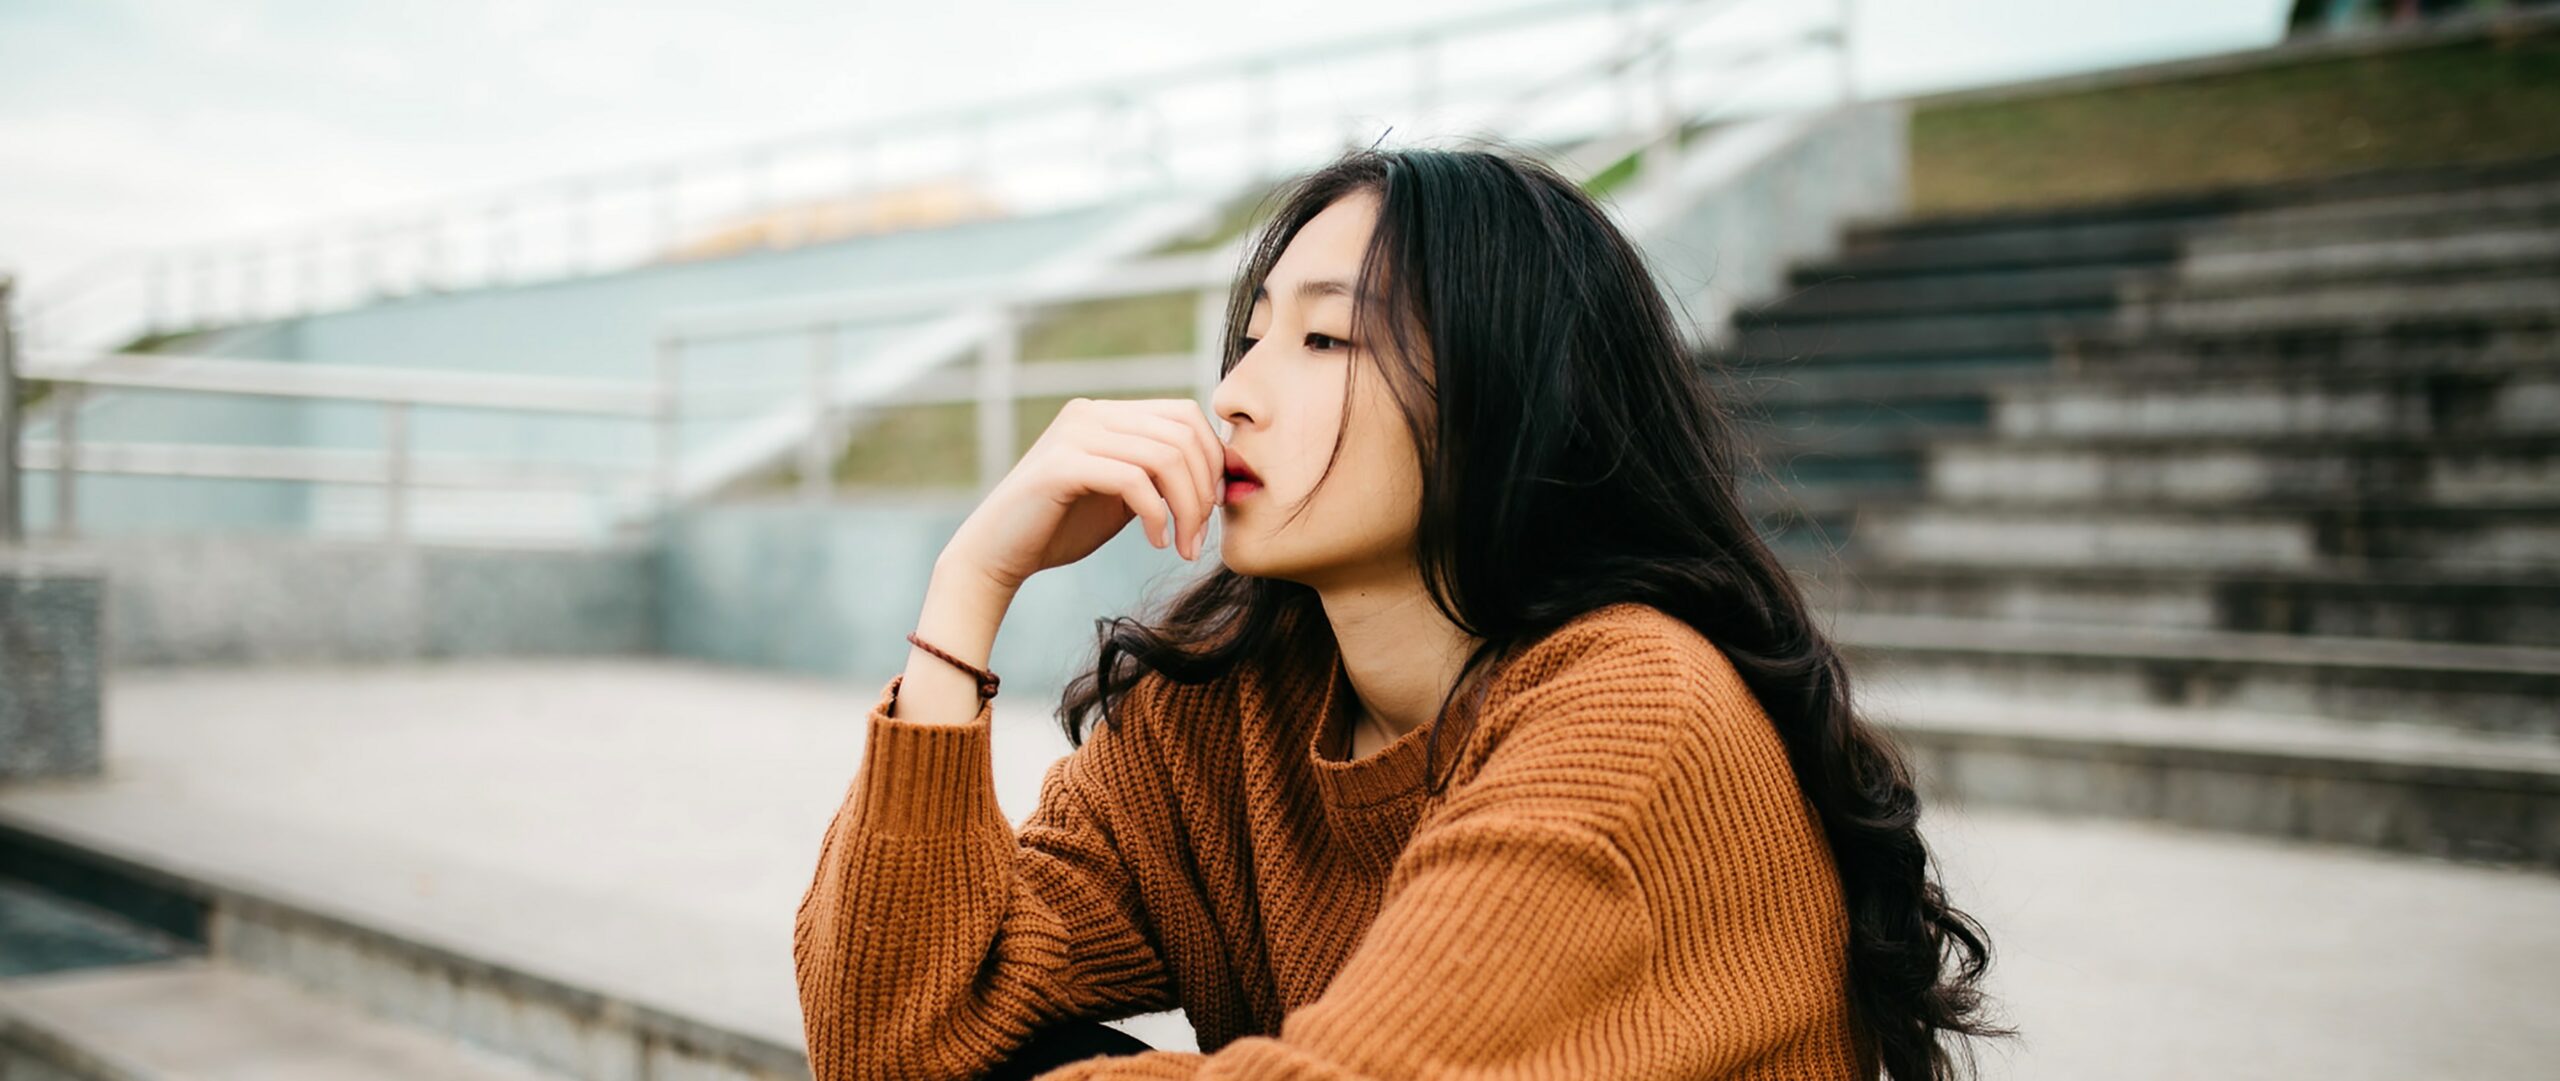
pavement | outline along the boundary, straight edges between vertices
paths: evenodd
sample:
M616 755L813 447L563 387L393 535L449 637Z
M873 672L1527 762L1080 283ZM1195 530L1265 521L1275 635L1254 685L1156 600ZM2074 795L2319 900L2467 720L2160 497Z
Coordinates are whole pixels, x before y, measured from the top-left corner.
M105 777L0 784L0 815L401 934L793 1045L801 1038L788 935L825 826L859 764L862 719L879 686L651 658L367 666L117 670L108 683ZM1985 1078L2505 1078L2543 1075L2560 1055L2560 876L2135 823L1932 805L1923 826L1953 900L1988 927L1995 953L1988 990L2021 1037L1983 1048ZM1016 697L999 709L996 772L1001 806L1017 823L1032 810L1043 768L1067 747L1039 697ZM1180 1015L1160 1013L1120 1024L1160 1048L1197 1048Z

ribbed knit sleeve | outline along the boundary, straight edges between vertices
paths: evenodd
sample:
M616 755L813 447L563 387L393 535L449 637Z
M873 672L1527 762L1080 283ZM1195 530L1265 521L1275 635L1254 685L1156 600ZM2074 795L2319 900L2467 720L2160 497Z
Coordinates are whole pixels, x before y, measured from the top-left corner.
M1016 832L994 799L990 702L965 724L918 723L890 716L902 676L891 679L868 714L865 756L821 843L817 870L795 914L794 957L808 1051L815 1081L878 1077L960 1079L980 1074L1050 1021L1071 1017L1111 1019L1175 1006L1170 972L1142 921L1137 889L1090 797L1086 776L1105 760L1143 757L1145 749L1118 726L1097 726L1080 747L1047 768L1037 808ZM1148 776L1140 761L1113 761L1109 775ZM1122 708L1145 708L1134 690Z
M1447 799L1424 817L1394 865L1381 908L1340 971L1317 998L1289 1013L1275 1035L1242 1036L1208 1054L1162 1051L1076 1063L1043 1075L1044 1080L1216 1078L1312 1081L1730 1076L1754 1069L1776 1078L1860 1077L1854 1047L1805 1037L1837 1029L1845 1004L1835 979L1845 929L1816 917L1835 885L1773 729L1717 653L1638 644L1590 653L1485 719L1497 741Z

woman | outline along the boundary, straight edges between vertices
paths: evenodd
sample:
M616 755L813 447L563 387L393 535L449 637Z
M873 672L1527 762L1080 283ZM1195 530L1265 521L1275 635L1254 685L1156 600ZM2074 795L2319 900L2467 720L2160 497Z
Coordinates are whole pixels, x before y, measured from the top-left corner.
M1637 251L1578 187L1518 153L1356 150L1289 186L1231 294L1222 381L1210 402L1230 441L1189 400L1073 401L957 530L936 562L907 661L868 714L867 749L796 916L795 955L809 1051L817 1078L1020 1076L1096 1050L1042 1078L1948 1078L1957 1066L1940 1037L2006 1034L1978 1018L1986 939L1933 883L1908 773L1884 735L1852 716L1843 664L1740 503L1729 422L1709 396ZM1095 669L1073 681L1058 712L1075 750L1048 768L1036 811L1014 832L992 795L990 650L1008 601L1033 572L1082 559L1136 517L1152 543L1198 559L1215 516L1221 561L1154 622L1105 621ZM1157 1051L1094 1022L1181 1007L1203 1052Z

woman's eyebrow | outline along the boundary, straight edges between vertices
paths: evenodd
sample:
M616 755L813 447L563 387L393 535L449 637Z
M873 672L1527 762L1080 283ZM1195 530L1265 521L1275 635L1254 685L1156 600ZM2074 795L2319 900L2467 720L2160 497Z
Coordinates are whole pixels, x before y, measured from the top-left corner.
M1349 283L1334 279L1314 279L1300 282L1293 293L1298 302L1305 303L1317 298L1327 296L1353 296L1353 289ZM1254 292L1254 300L1258 302L1270 298L1266 287L1257 283Z

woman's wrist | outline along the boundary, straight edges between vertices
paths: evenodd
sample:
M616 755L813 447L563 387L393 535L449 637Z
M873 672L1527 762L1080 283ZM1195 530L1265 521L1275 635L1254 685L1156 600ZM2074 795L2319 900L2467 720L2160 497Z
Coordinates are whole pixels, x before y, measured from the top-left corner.
M915 636L972 665L988 669L994 641L1014 593L967 565L936 561L914 629ZM911 645L892 716L903 721L960 724L974 720L982 703L978 681L969 672L920 647Z

